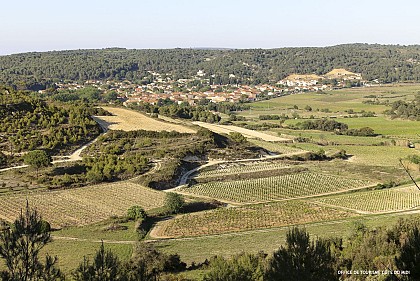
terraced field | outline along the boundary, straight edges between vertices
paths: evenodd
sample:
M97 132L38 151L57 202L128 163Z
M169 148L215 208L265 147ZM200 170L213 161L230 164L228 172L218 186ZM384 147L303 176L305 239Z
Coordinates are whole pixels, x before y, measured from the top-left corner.
M337 206L359 211L365 213L377 213L398 211L407 210L420 207L420 191L414 186L409 186L407 187L395 188L383 190L379 190L364 192L360 192L329 197L317 199L314 201L330 205Z
M221 234L230 232L277 227L300 224L341 219L357 216L357 214L343 210L339 210L303 201L293 200L295 201L289 201L246 206L235 208L226 208L196 213L192 213L178 216L174 219L160 222L152 234L155 237L182 237Z
M141 205L145 210L163 206L164 202L165 194L161 192L147 188L137 184L126 182L119 182L121 183L106 184L68 190L36 192L14 195L6 195L0 196L0 218L4 219L8 221L13 221L19 214L21 209L25 207L26 200L37 209L44 219L50 222L53 227L61 227L71 225L85 225L100 221L114 215L124 215L129 207L133 205Z
M286 168L291 166L281 162L255 161L257 162L238 162L222 164L218 165L215 169L207 169L203 170L198 173L197 178L209 177L227 175L237 174L244 173L249 173L263 171L281 169Z
M243 203L253 203L274 201L325 194L362 188L374 184L367 181L311 172L302 172L300 173L291 174L280 176L235 181L219 182L212 182L194 185L190 187L184 187L178 190L184 193L209 197L230 202Z

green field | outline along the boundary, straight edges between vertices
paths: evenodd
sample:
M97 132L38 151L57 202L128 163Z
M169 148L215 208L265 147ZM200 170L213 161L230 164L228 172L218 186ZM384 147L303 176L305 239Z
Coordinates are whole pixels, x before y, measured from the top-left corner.
M293 145L287 144L283 144L272 142L263 141L261 140L251 139L248 141L260 147L262 147L272 152L274 152L282 154L286 154L304 152L303 150L297 148ZM270 132L266 132L264 133L268 133Z
M70 273L76 269L81 262L83 262L83 257L86 256L92 262L93 257L100 246L101 241L95 242L88 241L66 240L60 240L56 239L51 243L47 244L47 245L41 252L41 256L47 253L53 256L58 256L58 265L61 270L65 273L67 278L72 281ZM126 261L131 257L133 249L133 244L127 244L105 243L105 249L109 249L113 251L118 256L120 260Z
M410 155L420 155L420 151L419 150L406 147L394 146L356 146L352 145L320 146L315 144L309 143L300 143L295 145L299 148L311 151L317 151L321 149L327 152L331 151L335 151L343 149L345 150L347 154L351 156L348 161L359 164L367 165L380 166L392 166L402 168L398 159L405 158Z
M344 123L348 125L350 129L358 129L364 127L369 127L374 129L375 133L382 135L386 137L401 138L406 138L416 140L420 139L419 135L420 121L415 121L396 119L393 120L389 118L382 116L376 117L370 117L348 118L337 118L333 120ZM305 121L304 119L286 120L285 125L290 125ZM376 139L371 137L364 137L367 139ZM332 133L324 132L324 134L330 135ZM355 137L356 139L362 137Z
M332 113L343 112L350 109L359 112L363 110L379 113L383 112L387 106L379 105L363 104L362 101L367 99L362 98L369 93L357 93L349 91L335 91L322 94L313 92L309 93L303 93L295 94L256 103L252 104L252 109L248 112L241 113L241 115L248 116L254 116L258 113L263 114L267 114L281 111L290 114L297 111L294 109L294 105L298 105L298 109L304 109L305 106L310 105L314 112L306 112L309 114L315 114L320 110L328 108Z
M362 101L373 100L367 96L375 95L380 102L388 101L391 103L399 99L406 100L413 100L415 95L420 91L420 85L416 84L408 84L406 85L398 85L384 86L344 89L324 92L324 94L313 92L295 94L254 103L251 104L251 110L240 112L237 114L249 117L254 118L260 115L273 114L279 114L284 113L290 115L296 112L300 115L307 117L311 115L320 116L326 116L337 115L337 113L346 114L345 111L351 109L356 112L365 111L371 111L380 114L389 107L382 105L364 104ZM305 111L304 108L308 105L312 106L312 111ZM317 110L328 109L330 110L330 113L325 113ZM298 106L298 110L294 108L294 105Z

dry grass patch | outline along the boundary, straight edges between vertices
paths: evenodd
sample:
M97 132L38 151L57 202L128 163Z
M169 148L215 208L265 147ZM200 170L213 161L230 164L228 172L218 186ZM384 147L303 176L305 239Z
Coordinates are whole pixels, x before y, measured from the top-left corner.
M244 137L252 139L259 139L270 142L291 142L292 140L271 135L257 131L231 125L220 125L212 124L196 121L197 122L193 122L193 124L206 128L214 132L221 134L228 134L232 132L236 132L241 133Z
M177 124L163 122L153 118L147 116L139 112L127 109L122 108L106 107L102 107L107 111L113 114L115 116L96 116L95 119L103 126L109 129L114 130L132 131L137 130L162 131L176 131L182 133L196 133L196 131L188 127Z

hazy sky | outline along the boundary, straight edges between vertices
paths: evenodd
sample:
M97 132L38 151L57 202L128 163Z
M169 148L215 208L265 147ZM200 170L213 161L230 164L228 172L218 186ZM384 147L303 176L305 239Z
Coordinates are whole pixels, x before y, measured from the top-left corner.
M272 48L294 46L323 46L349 43L420 44L420 1L416 0L354 0L348 1L334 0L215 0L211 1L187 0L75 0L68 1L52 0L9 0L1 2L0 29L0 54L7 54L31 51L116 47L135 48L215 47L238 48Z

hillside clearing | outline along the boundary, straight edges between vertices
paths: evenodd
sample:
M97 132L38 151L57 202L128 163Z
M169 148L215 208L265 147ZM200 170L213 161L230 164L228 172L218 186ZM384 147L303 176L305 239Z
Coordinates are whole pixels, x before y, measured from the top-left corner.
M188 127L176 124L163 122L153 118L147 116L139 112L127 109L122 108L106 107L102 107L107 111L113 114L113 116L95 116L95 120L102 126L108 129L115 130L131 131L138 130L163 131L176 131L182 133L195 133L196 131Z
M271 135L259 132L254 130L246 129L241 127L229 125L220 125L212 124L196 121L197 122L193 122L193 124L206 128L212 131L217 133L228 134L232 132L236 132L240 133L247 138L254 139L260 139L265 141L274 142L292 142L292 140Z

